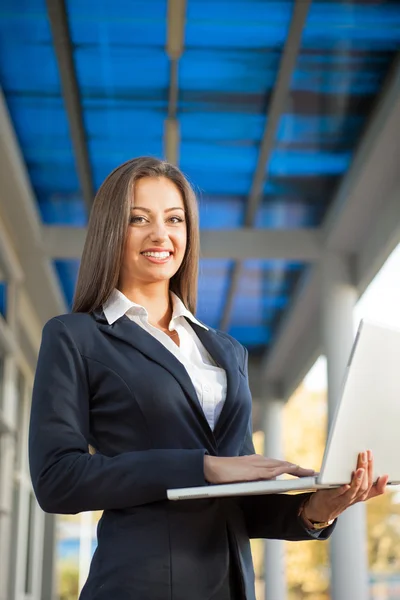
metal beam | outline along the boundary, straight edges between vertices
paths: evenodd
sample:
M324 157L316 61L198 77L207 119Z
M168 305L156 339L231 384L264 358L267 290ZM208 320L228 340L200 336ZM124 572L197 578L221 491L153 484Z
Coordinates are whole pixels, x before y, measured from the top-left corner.
M296 0L289 32L281 60L276 83L266 117L266 123L259 151L258 159L249 196L247 201L245 219L245 226L253 226L263 194L263 188L267 175L270 158L274 147L278 128L281 117L284 112L293 72L295 68L303 31L310 6L312 0ZM230 321L233 302L239 282L241 269L240 265L234 265L220 326L221 329L227 329Z
M354 282L359 294L363 293L373 278L383 265L390 253L400 241L399 211L400 203L400 172L397 161L400 151L400 61L397 60L387 80L354 159L351 167L343 180L322 228L322 244L331 250L346 254L354 263ZM319 321L321 294L319 265L314 265L306 274L286 318L283 322L271 349L264 358L264 369L267 380L284 382L286 399L307 371L311 360L322 352Z
M70 130L75 154L76 165L83 196L89 214L94 196L94 188L85 131L79 90L73 56L73 51L69 28L68 19L64 0L46 0L48 13L59 70L65 105L68 117Z
M168 115L164 125L164 153L168 162L177 165L179 161L179 143L180 139L179 122L177 118L178 95L179 91L178 72L179 60L183 52L184 46L184 38L186 14L186 0L169 0L168 5L167 32L167 45L166 50L170 60L170 76L168 106Z
M320 232L314 229L288 230L273 230L242 228L243 229L202 230L200 235L201 241L201 257L206 258L223 258L241 260L254 258L295 260L311 262L318 261L321 253ZM42 226L42 236L43 246L47 256L54 258L80 258L82 253L86 234L86 228L70 227Z
M1 214L0 216L0 260L1 274L0 279L2 278L6 280L21 281L23 278L23 271L16 253L11 242L11 238L6 229L4 223L1 219Z
M2 222L14 249L15 259L8 263L12 269L13 262L19 265L23 273L22 284L32 304L34 310L42 324L53 316L66 311L66 304L52 263L42 248L42 234L41 221L34 195L3 96L0 91L0 179L2 183L0 191L0 211ZM16 271L17 279L20 275L18 266Z

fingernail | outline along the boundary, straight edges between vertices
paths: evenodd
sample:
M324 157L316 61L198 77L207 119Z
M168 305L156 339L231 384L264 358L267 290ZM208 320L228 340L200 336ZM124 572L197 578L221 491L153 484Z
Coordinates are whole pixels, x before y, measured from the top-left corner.
M370 450L369 449L367 453L368 459L368 460L372 460L372 451Z
M361 460L363 463L366 462L366 454L364 451L361 455Z
M359 469L361 470L357 471L357 478L360 479L363 477L364 473L364 469Z

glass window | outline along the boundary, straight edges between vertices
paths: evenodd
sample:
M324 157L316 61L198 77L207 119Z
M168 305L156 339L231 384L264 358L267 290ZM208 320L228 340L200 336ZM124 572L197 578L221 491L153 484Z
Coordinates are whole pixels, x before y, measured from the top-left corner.
M0 313L5 319L6 315L6 310L7 290L7 284L4 282L0 281Z

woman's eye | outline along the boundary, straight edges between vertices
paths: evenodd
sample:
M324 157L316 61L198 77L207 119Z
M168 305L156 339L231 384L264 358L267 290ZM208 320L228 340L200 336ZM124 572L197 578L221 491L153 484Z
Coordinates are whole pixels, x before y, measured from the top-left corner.
M180 217L171 217L170 220L172 222L175 224L178 223L182 223L183 221L184 220Z
M137 223L141 223L145 222L145 218L140 216L131 216L130 219L130 223L133 224Z

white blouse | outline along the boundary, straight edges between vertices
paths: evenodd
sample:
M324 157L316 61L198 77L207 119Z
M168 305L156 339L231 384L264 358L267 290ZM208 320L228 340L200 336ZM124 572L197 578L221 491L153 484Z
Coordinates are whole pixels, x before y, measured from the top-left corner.
M195 318L176 295L171 292L171 296L173 307L173 312L169 327L170 332L174 330L179 334L180 346L176 345L167 334L149 323L147 310L142 306L131 301L119 290L114 289L110 297L103 306L103 310L108 323L112 324L125 314L133 321L164 345L185 367L191 379L207 420L211 429L213 431L226 399L227 381L225 370L217 366L192 328L187 322L185 317L207 330L207 328Z

